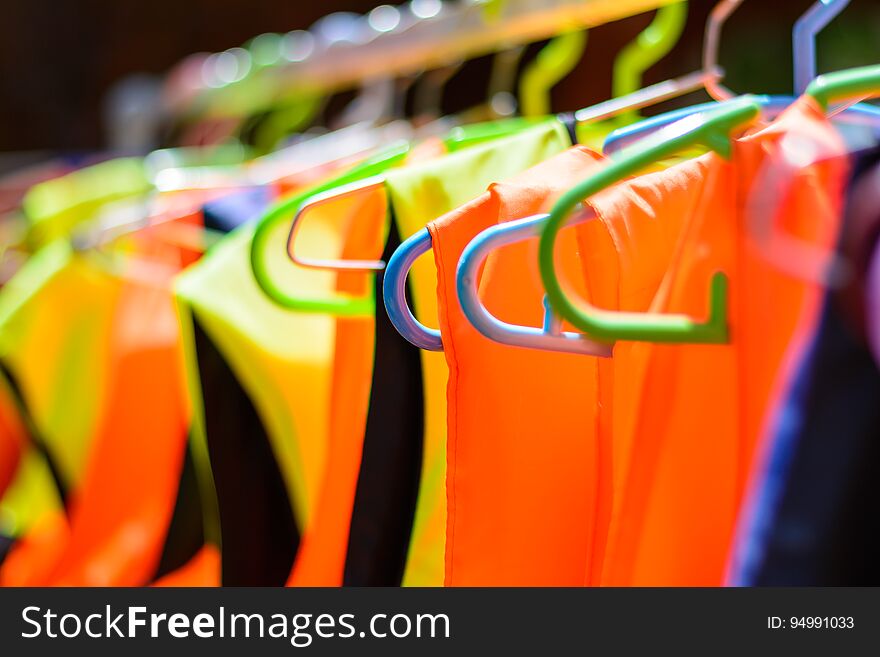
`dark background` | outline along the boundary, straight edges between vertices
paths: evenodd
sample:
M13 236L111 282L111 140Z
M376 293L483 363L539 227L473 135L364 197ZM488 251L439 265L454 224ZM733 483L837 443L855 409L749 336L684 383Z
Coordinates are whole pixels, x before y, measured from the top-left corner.
M323 15L336 11L369 12L380 0L2 0L0 15L0 152L42 149L76 150L101 148L105 140L102 125L102 102L108 90L119 80L132 73L162 74L190 52L221 50L241 44L258 33L306 28ZM720 59L727 71L727 84L736 91L779 93L791 92L791 27L796 18L812 4L812 0L746 0L725 26ZM554 110L574 110L609 97L613 55L651 21L648 13L590 30L586 55L576 71L554 90ZM880 0L852 0L850 6L820 35L819 48L819 71L880 62ZM649 72L647 83L691 72L699 67L705 21L714 0L691 0L686 34L671 54ZM469 63L450 83L443 107L448 111L462 109L484 98L489 58Z

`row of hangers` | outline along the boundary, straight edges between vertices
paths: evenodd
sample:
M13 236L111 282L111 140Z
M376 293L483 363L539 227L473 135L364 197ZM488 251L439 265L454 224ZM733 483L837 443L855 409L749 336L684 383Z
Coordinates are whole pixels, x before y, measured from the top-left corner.
M617 339L675 343L722 343L727 341L727 278L719 271L710 282L707 319L651 313L614 313L574 303L566 294L554 268L553 249L560 228L589 218L582 211L575 220L569 216L589 196L670 156L699 145L725 157L731 153L730 134L751 124L759 117L771 118L793 103L795 96L754 95L738 97L721 83L723 72L718 66L718 50L722 25L743 0L722 0L711 13L706 27L702 69L693 74L627 93L618 98L574 113L580 124L617 117L702 87L714 100L615 129L605 141L604 151L612 159L607 168L564 194L549 214L531 217L490 228L475 238L464 252L458 265L457 293L465 315L479 332L497 342L526 348L607 356ZM252 270L263 291L279 305L300 311L352 315L370 312L372 299L341 295L320 299L305 299L288 294L270 278L265 261L269 230L292 215L287 251L290 260L299 266L336 271L377 271L386 267L383 261L315 260L296 254L295 235L306 214L317 206L344 196L368 192L384 185L383 173L403 160L405 147L377 156L330 185L330 189L320 189L305 198L295 198L275 206L258 223L251 251ZM541 328L510 325L490 315L477 296L477 273L490 252L502 246L540 236L540 269L546 291L544 324ZM831 102L858 100L872 95L880 86L880 67L870 67L815 78L815 36L849 4L849 0L816 2L796 23L793 33L796 93L806 93L827 109ZM383 285L385 307L393 324L406 339L421 349L439 351L443 349L439 331L420 324L406 303L406 276L416 259L431 249L431 236L426 229L405 241L388 261ZM653 24L620 56L615 67L615 91L631 88L658 53L668 52L681 30L680 16L669 13L679 3L660 11ZM847 118L857 118L880 126L880 108L852 103L836 110ZM561 332L563 318L585 333ZM640 42L664 45L656 49L640 50ZM457 139L468 140L467 126L455 133Z
M309 31L260 35L245 46L183 63L171 76L171 88L166 101L169 112L186 115L258 113L269 107L310 98L326 97L338 91L359 86L366 89L380 81L421 75L426 71L442 71L479 56L496 53L496 63L516 69L523 45L553 38L554 45L543 50L542 64L523 76L523 113L527 115L546 109L546 97L539 91L555 76L564 76L580 59L585 43L583 29L659 8L662 14L618 62L620 88L629 92L628 81L638 83L641 58L652 64L675 44L683 26L686 10L679 0L621 0L611 3L600 0L464 0L457 2L434 0L414 0L398 7L382 5L365 16L343 13L333 14L317 22Z
M760 116L771 117L789 105L795 97L749 96L739 98L723 86L718 54L722 25L743 0L722 0L712 11L706 25L702 69L687 75L640 89L643 72L671 50L683 30L686 2L638 1L614 3L511 0L446 4L415 0L403 8L379 8L366 17L326 17L314 30L322 37L263 35L246 48L210 56L200 67L227 65L225 80L195 94L196 105L209 106L203 91L227 111L246 113L250 106L229 101L231 93L278 104L278 89L314 92L308 77L322 70L322 94L364 81L345 66L356 60L386 67L371 73L358 98L368 105L374 86L399 76L429 70L424 114L437 114L443 86L465 58L495 51L495 68L484 118L504 116L505 112L491 112L493 101L509 92L524 42L558 34L525 71L520 88L520 106L534 117L548 112L550 90L581 58L586 37L575 29L661 6L651 24L615 60L613 87L619 97L576 112L574 118L581 127L608 120L614 129L603 145L611 164L561 198L549 215L527 218L490 229L473 240L459 263L458 294L467 318L484 335L504 344L555 351L608 355L614 341L623 339L674 342L726 342L726 280L722 272L711 281L708 322L680 316L611 313L575 304L565 295L553 267L552 248L557 233L584 198L688 145L702 145L723 155L730 150L729 135ZM152 201L162 192L207 187L263 184L320 164L380 151L335 180L275 205L256 224L251 249L251 266L258 285L273 302L291 310L348 316L372 314L375 300L338 293L330 298L306 298L288 293L271 275L267 262L271 231L291 218L286 254L297 266L336 271L374 272L387 266L383 261L322 260L301 256L295 249L297 229L310 210L341 196L365 193L384 185L384 173L404 160L416 136L442 133L449 151L522 129L530 117L472 124L435 120L419 127L388 119L388 112L350 112L359 119L335 131L312 137L255 159L239 143L210 149L164 149L141 161L130 158L112 160L73 174L82 183L43 187L39 196L24 199L36 237L45 226L59 232L102 207L98 229L76 235L74 247L85 250L175 217L159 218ZM476 271L489 252L505 244L540 236L541 272L547 292L544 327L511 326L491 316L476 297ZM819 31L848 5L850 0L820 0L795 24L793 42L797 93L805 92L824 104L871 95L878 87L876 67L824 76L801 88L815 77L815 38ZM384 302L392 322L405 338L422 349L443 350L438 330L422 326L405 303L406 276L414 260L432 247L427 229L406 240L388 262L384 280ZM638 110L703 88L715 101L641 120ZM856 103L835 110L880 126L880 108ZM431 44L402 59L399 48L415 40ZM372 16L373 37L353 37ZM585 334L560 331L563 318ZM331 77L327 67L345 69ZM385 12L384 24L376 15L379 9ZM311 37L311 49L301 45ZM253 93L254 83L265 91Z
M454 3L431 0L414 0L400 8L381 6L366 16L349 13L330 14L305 31L259 36L245 46L199 59L195 71L187 60L167 77L164 113L186 121L212 113L248 115L273 108L269 145L257 149L269 152L254 159L252 150L235 142L209 148L169 148L151 153L141 165L135 158L118 158L86 169L25 199L25 212L31 219L24 243L36 244L63 233L100 207L100 217L72 239L75 249L90 249L141 229L172 223L176 216L158 211L153 202L158 194L188 189L265 184L304 170L372 151L382 145L402 159L415 137L449 133L457 123L439 119L415 129L401 118L404 96L416 77L423 83L415 114L437 118L444 86L466 58L495 51L488 96L482 105L465 112L447 144L458 148L516 131L549 109L551 89L579 63L586 45L586 33L576 28L618 18L663 4L664 0L628 0L613 7L594 0L575 2L560 0L466 0ZM627 91L639 88L643 72L670 51L684 27L687 2L662 5L652 23L616 58L614 88ZM297 98L343 90L347 84L361 84L361 92L342 113L341 128L275 150L279 137L297 128L315 114L289 109L290 89L297 90ZM517 95L513 89L525 43L557 34L523 71ZM351 71L351 61L363 62L372 57L384 71L365 82ZM663 97L673 97L700 87L695 78L674 89L657 89ZM259 266L254 269L263 288L277 290ZM523 117L497 122L515 110L514 96L518 96ZM410 51L401 59L398 52L418 40L421 56ZM392 74L408 76L404 84L390 84ZM318 303L312 311L345 312ZM175 236L183 228L169 224L166 236ZM212 243L218 237L205 230L203 242ZM443 47L427 48L423 44L445 40ZM336 77L326 74L325 66L341 70ZM311 73L313 65L325 71L319 75Z

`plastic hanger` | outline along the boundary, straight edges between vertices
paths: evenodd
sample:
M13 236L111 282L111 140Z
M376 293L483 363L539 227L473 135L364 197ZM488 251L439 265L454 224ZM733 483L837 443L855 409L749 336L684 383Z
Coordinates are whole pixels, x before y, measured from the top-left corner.
M743 0L722 0L714 6L707 19L704 34L702 65L703 79L703 89L716 101L732 99L736 95L721 83L723 71L718 62L722 28L732 13L742 4ZM712 102L666 113L657 117L642 120L617 129L606 138L602 151L608 155L638 140L647 134L698 111L704 111L713 107Z
M633 41L623 48L614 61L612 84L612 97L618 98L630 95L644 87L643 82L644 75L647 70L666 56L680 39L687 19L688 3L684 1L666 5L658 9L653 20ZM618 115L618 120L625 124L638 120L639 114L637 108Z
M372 296L356 297L341 294L323 299L305 299L287 294L270 278L265 258L269 232L283 219L293 213L287 244L288 255L294 264L305 267L329 270L369 272L384 269L384 261L342 260L315 259L297 255L295 248L296 235L306 214L317 206L341 197L363 193L384 185L384 178L381 174L402 162L406 154L393 149L386 154L373 159L367 164L317 190L312 190L306 200L298 197L273 208L258 222L251 249L251 262L255 277L262 290L275 302L290 309L346 315L372 312ZM549 100L549 90L555 81L565 76L574 66L582 53L585 40L583 36L564 35L553 40L539 54L538 63L529 70L535 71L526 90L531 102L543 103ZM450 133L445 140L450 152L491 139L516 132L531 122L505 120L490 126L462 126ZM496 54L496 63L487 103L489 107L499 92L498 86L507 81L497 78L513 78L523 49L518 49L510 56L504 53ZM485 8L490 15L504 4L497 0Z
M702 58L704 69L720 68L719 59L720 43L722 28L734 11L741 5L744 0L721 0L711 10L705 27ZM706 84L706 91L716 101L728 100L734 98L736 94L723 85L720 77Z
M796 77L796 88L802 93L803 78L809 71L812 76L816 69L815 52L815 41L818 33L849 4L849 0L819 0L797 21L793 35L793 54ZM609 155L639 140L657 129L695 113L711 108L715 103L706 103L666 113L616 130L609 135L602 150ZM716 66L721 26L743 0L724 0L714 8L708 20L704 45L704 67ZM794 102L795 98L791 96L755 95L754 99L762 106L765 116L771 117L780 113ZM861 117L880 127L880 108L869 105L859 104L848 108L848 115ZM715 100L726 100L733 97L734 93L721 84L719 80L710 80L705 88Z
M809 85L816 77L817 72L816 59L816 36L820 32L850 4L850 0L818 0L796 22L792 35L794 62L794 89L797 94L805 93Z
M440 351L442 347L439 331L425 327L414 316L406 301L405 284L409 269L418 257L431 249L431 234L425 229L418 232L402 243L389 260L383 287L384 302L390 319L401 335L413 344L425 350ZM687 2L662 7L652 22L616 60L614 86L618 90L639 84L643 74L648 68L665 55L680 36L686 15ZM707 79L716 77L719 73L713 71L702 71L635 91L624 97L616 98L575 113L575 120L581 125L637 111L642 107L687 93L705 85ZM522 328L526 332L520 336L526 343L547 338L550 334L546 332L541 336L532 333L533 329ZM485 318L486 327L495 319L487 314ZM507 335L504 331L508 324L495 335ZM569 340L564 336L556 336L565 343ZM572 343L567 349L580 349ZM508 223L504 229L512 229ZM480 321L475 314L475 321Z
M303 312L319 312L347 316L373 314L373 299L371 294L361 297L339 294L321 299L304 297L286 292L270 275L267 262L269 237L279 224L293 217L287 242L287 252L294 264L306 267L344 271L372 272L386 267L383 261L356 261L309 259L298 255L295 250L295 235L305 216L317 204L323 204L342 194L346 195L362 193L385 185L384 173L403 163L412 145L406 140L392 145L346 173L304 193L276 204L257 222L250 251L251 267L258 285L269 298L282 307ZM485 141L488 137L487 133L479 128L471 134L470 126L464 126L451 133L445 141L450 151ZM506 123L498 129L508 134L519 129L520 125Z
M579 30L566 33L556 37L541 50L522 74L519 87L520 104L521 112L524 117L536 117L545 116L551 113L551 102L550 93L553 87L573 70L583 57L587 41L587 31Z
M347 316L373 314L373 293L360 297L342 294L320 299L291 294L273 280L269 272L266 255L271 233L280 224L292 216L287 244L288 254L295 265L323 269L370 272L384 268L385 263L381 261L354 261L309 259L297 255L294 247L296 233L304 217L315 204L324 204L341 193L346 195L364 192L384 184L384 172L403 163L410 149L409 141L399 141L347 172L307 192L276 204L257 222L250 250L251 267L258 285L271 300L282 307L303 312L316 312ZM459 127L450 132L445 141L448 150L453 151L503 135L518 131L523 125L515 120L506 120L488 130L481 124Z
M551 106L550 93L553 87L574 69L583 56L587 43L587 32L582 29L557 36L547 44L523 72L519 87L519 103L524 119L548 116ZM439 331L426 326L417 320L406 304L406 276L417 258L431 249L431 239L427 231L419 231L414 237L404 241L399 248L402 257L389 262L383 285L383 293L386 308L392 323L407 339L418 347L427 351L442 351L443 345ZM502 126L492 126L491 131L483 132L481 140L510 134L510 129L516 124L507 124ZM523 54L524 48L518 48L506 64L508 69L515 68ZM498 98L499 91L490 83L490 104ZM381 269L386 264L378 261L371 263L362 263L370 269ZM404 303L395 303L394 299L403 299ZM461 148L461 137L455 141ZM499 74L493 71L493 79ZM464 136L466 128L459 135ZM300 258L299 264L306 264ZM350 190L342 190L343 195ZM524 121L524 127L530 124Z
M580 30L566 33L555 38L542 49L522 74L519 89L519 105L524 119L547 116L551 110L550 92L554 86L574 69L582 58L587 42L587 31ZM431 249L430 235L425 231L420 231L415 235L402 243L398 250L402 257L389 261L383 285L383 292L386 308L392 323L412 343L423 350L434 351L443 350L439 331L425 326L418 321L405 303L406 291L406 277L415 260ZM525 49L521 47L514 51L510 61L504 63L509 79L515 78L515 68ZM482 134L487 139L509 133L509 128L515 124L507 124L497 133L497 125ZM361 263L369 269L381 269L386 264L378 261L370 263ZM490 82L490 104L498 98L499 92ZM292 247L288 247L293 261L305 264L304 260L293 258ZM493 81L500 75L493 69ZM393 299L403 299L404 303L395 303ZM344 189L341 194L349 193L350 189Z
M652 164L696 145L704 146L729 159L732 152L730 133L749 124L760 115L760 105L749 96L726 102L709 112L688 117L623 150L599 172L566 192L554 206L543 229L539 247L539 263L543 282L551 305L565 319L594 338L612 343L619 339L677 343L722 343L727 341L727 276L719 271L713 276L710 287L708 320L700 321L685 315L652 313L619 313L595 309L583 310L569 300L554 269L554 248L557 236L571 212L585 199L623 179L640 172Z
M561 330L562 322L544 297L544 322L541 328L518 326L504 322L493 316L479 300L479 274L490 251L521 240L538 236L541 227L549 215L536 216L488 228L482 235L484 239L472 242L467 246L460 259L456 276L457 295L463 310L470 323L483 335L499 343L515 346L559 352L608 357L612 356L612 349L610 345L595 341L583 334Z
M608 331L642 329L645 316L632 313L610 313L606 311L594 311L589 318L599 317L596 323L602 328L587 335L560 331L561 319L551 304L550 287L545 302L545 321L542 329L508 324L492 316L479 299L477 282L480 269L490 252L505 245L541 236L551 220L568 226L576 221L566 221L568 213L581 204L581 199L658 161L698 143L709 146L724 156L731 152L729 133L751 121L759 115L758 105L746 98L727 102L706 113L687 118L622 153L603 170L563 196L549 215L540 215L491 227L481 233L468 244L459 261L456 278L459 302L469 322L485 337L507 345L560 352L605 355L618 336ZM650 329L652 338L670 342L682 341L719 342L726 338L726 279L721 273L712 281L709 322L701 323L682 315L652 315ZM592 218L592 213L582 208L577 223ZM546 245L542 237L541 250L543 279L543 261ZM606 351L600 350L594 339L602 340Z
M684 315L617 313L594 310L583 312L567 300L554 271L546 272L549 251L549 263L552 269L555 238L562 226L571 224L569 213L581 204L583 199L646 168L654 163L698 144L705 145L727 158L732 151L730 133L752 121L760 114L760 107L748 97L724 103L710 112L693 116L666 128L621 153L598 172L563 195L549 214L495 227L480 234L468 246L459 262L457 273L457 287L460 302L469 321L484 335L494 340L502 339L506 344L556 351L574 351L560 344L557 336L538 335L526 327L499 326L496 319L487 326L486 311L476 294L475 275L493 244L505 244L541 234L539 253L542 278L547 292L548 308L583 331L588 326L587 336L609 345L618 339L646 339L665 342L724 342L727 334L726 317L727 279L723 273L715 274L711 284L709 321L701 322ZM589 217L582 212L579 221Z
M634 40L624 47L615 59L613 67L612 96L616 98L628 95L642 88L642 81L645 72L669 52L681 36L687 16L687 1L683 0L659 8L653 20ZM537 57L523 73L520 84L520 101L523 117L545 116L551 113L550 91L566 76L571 73L583 57L587 42L587 31L572 31L556 37L538 53ZM629 115L638 117L637 110L630 110ZM627 114L618 117L627 120Z
M436 0L413 0L400 10L410 11L426 19L409 29L392 31L362 46L340 49L335 57L282 58L273 65L251 68L243 75L211 85L203 80L182 74L178 77L186 80L180 104L194 107L193 114L210 110L231 113L253 113L266 110L267 106L286 96L308 94L324 95L355 86L361 81L383 76L395 78L445 65L459 59L469 59L494 52L499 48L540 41L568 31L620 19L667 4L668 0L619 0L615 2L588 0L528 0L440 2Z
M298 197L281 208L276 208L258 222L251 251L251 263L258 283L270 299L287 308L307 311L352 313L371 306L372 299L364 297L350 307L351 298L342 296L326 299L324 303L317 299L305 299L285 293L269 276L265 261L267 234L287 216L294 215L288 245L288 254L294 263L301 266L340 271L376 271L385 265L379 261L367 261L317 260L305 258L297 254L295 248L296 230L314 203L326 203L336 195L328 190L344 185L340 191L346 195L366 192L384 184L381 174L388 169L401 163L403 159L391 154L384 164L374 159L369 167L370 175L353 175L314 192L307 198ZM464 147L516 132L538 120L549 119L545 117L540 119L510 119L499 122L461 126L450 132L445 141L450 152ZM585 115L583 120L588 121L613 115L632 107L639 107L684 93L703 85L702 74L654 85L634 95L629 104L617 103L612 107L603 107L598 116ZM433 345L439 349L439 337ZM419 233L424 240L428 233ZM408 239L403 245L412 244ZM392 274L386 273L386 280Z
M349 185L384 184L384 178L379 178L389 169L402 163L411 148L408 140L391 146L345 173L306 192L275 204L256 224L250 250L251 267L256 281L264 293L277 304L288 309L304 312L327 313L340 316L371 316L374 308L372 290L362 297L340 293L330 297L310 298L292 294L286 291L272 279L268 268L267 249L272 231L292 215L301 217L308 203L321 194ZM290 233L295 234L296 224L295 220Z
M612 355L609 345L595 342L582 334L561 331L561 323L545 301L545 320L542 328L516 326L497 319L479 301L477 287L479 271L489 251L537 234L546 214L493 227L484 232L485 238L478 243L472 242L462 254L457 275L458 296L468 320L484 335L497 342L517 346L606 357ZM442 343L440 331L427 327L417 320L407 304L396 300L405 298L406 274L418 257L430 250L432 242L420 232L409 239L415 244L412 248L400 248L389 261L383 291L385 305L392 323L407 340L421 349L429 351L442 351Z
M620 153L610 165L563 195L552 210L544 228L539 249L539 262L542 278L552 307L565 319L594 338L611 342L622 339L658 342L689 343L718 343L727 341L727 278L721 271L715 274L711 282L709 302L709 319L703 323L682 315L623 313L578 308L566 295L554 269L554 247L556 238L571 211L585 199L611 184L637 172L652 162L675 153L686 146L701 143L724 157L729 157L732 148L728 133L735 128L743 126L758 116L761 110L760 105L748 96L721 104L702 118L700 114L686 118ZM814 99L826 111L831 103L880 94L880 66L871 66L820 76L809 85L806 94Z
M832 103L872 97L880 96L880 65L873 65L825 74L818 77L809 84L806 90L806 94L814 99L826 112Z
M683 0L658 9L652 22L616 56L613 67L612 97L616 98L629 95L644 87L642 81L645 72L669 52L681 36L687 16L687 1ZM575 31L558 36L546 46L524 72L520 84L520 95L522 115L526 117L546 116L551 113L550 90L575 68L582 58L587 45L587 31ZM629 122L638 118L638 109L631 109L617 118L623 122Z

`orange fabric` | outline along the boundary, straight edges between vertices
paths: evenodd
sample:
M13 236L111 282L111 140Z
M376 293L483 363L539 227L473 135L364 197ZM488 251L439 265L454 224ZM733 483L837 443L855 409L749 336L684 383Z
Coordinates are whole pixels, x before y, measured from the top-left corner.
M184 266L196 260L203 249L195 246L166 244L174 228L202 226L201 204L230 191L221 189L196 189L161 195L156 206L158 224L121 241L119 250L134 259L126 266L125 280L114 311L112 345L107 364L110 386L101 421L89 450L89 460L83 478L72 486L67 533L55 537L57 549L47 550L40 536L17 542L2 570L22 585L131 586L148 584L159 561L175 501L189 423L178 320L171 293L171 280Z
M718 269L728 274L731 287L729 318L731 341L726 345L663 345L629 342L615 345L613 360L600 363L598 502L592 552L584 581L591 585L720 585L756 441L769 404L778 370L795 335L815 323L821 292L817 286L785 274L761 257L749 232L745 207L763 160L778 149L781 135L797 134L823 143L828 151L843 155L844 147L820 111L804 99L768 128L736 141L732 163L710 154L659 173L642 176L598 195L589 201L599 218L578 228L590 299L599 307L617 310L676 312L705 317L709 277ZM843 159L833 159L802 172L790 190L776 226L827 250L833 246L839 226L839 195L844 173Z
M163 194L159 198L157 216L154 220L156 225L143 231L142 235L149 235L158 241L168 243L178 247L181 268L188 266L198 260L204 252L205 245L191 245L177 239L178 235L190 237L181 231L190 228L203 228L202 208L206 203L239 190L235 188L216 188L186 190ZM198 231L192 231L197 238Z
M342 586L343 576L356 489L360 470L364 436L366 429L375 353L375 319L371 317L338 319L333 367L327 461L314 521L303 533L297 556L287 586ZM368 192L359 200L360 206L348 212L342 259L378 259L383 251L388 204L385 188L378 188ZM369 293L374 285L374 277L360 272L343 272L338 275L336 288L342 293L359 296ZM446 148L440 139L428 139L416 146L406 159L408 163L426 161L444 154Z
M170 293L170 276L176 270L168 268L166 280L148 284L129 282L122 297L114 326L114 360L107 414L96 438L84 480L78 488L71 512L71 540L50 581L58 585L98 586L137 586L149 581L158 563L175 502L187 435L188 420L185 406L179 332Z
M328 450L324 476L313 522L303 533L298 554L288 582L288 586L341 586L351 517L359 471L370 395L375 343L375 321L373 317L338 319L331 391ZM382 225L387 214L387 201L384 189L377 188L364 196L357 211L350 211L342 259L377 258L382 252ZM349 272L338 275L336 287L340 292L357 296L369 293L374 284L373 276Z
M0 568L0 586L9 587L48 586L45 564L55 563L63 554L69 539L69 528L66 516L61 512L50 512L40 518L28 532L15 543Z
M91 446L84 476L70 489L69 512L64 533L57 529L61 521L53 523L51 546L47 545L46 531L38 528L15 544L3 568L3 580L21 585L130 586L148 584L158 563L175 503L189 420L184 389L179 330L171 295L171 279L179 270L182 254L178 249L154 243L147 234L132 238L137 259L126 264L126 276L116 302L108 361L108 398Z
M186 565L154 582L153 587L220 587L220 554L218 549L211 545L205 545Z
M497 223L521 218L545 211L556 196L596 168L599 156L585 148L573 148L506 182L492 185L487 194L429 224L437 270L441 333L449 370L448 397L446 586L515 585L577 585L582 582L590 538L591 517L594 504L596 358L516 348L495 343L481 336L465 319L455 293L455 273L461 251L478 232ZM497 250L487 261L480 282L480 295L489 310L504 321L541 327L543 289L537 267L537 239ZM573 231L562 232L563 270L572 273L579 269Z

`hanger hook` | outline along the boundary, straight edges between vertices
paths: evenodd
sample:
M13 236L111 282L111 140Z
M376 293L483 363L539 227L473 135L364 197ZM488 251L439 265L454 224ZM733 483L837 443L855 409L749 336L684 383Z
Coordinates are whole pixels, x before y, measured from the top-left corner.
M703 67L706 72L720 69L718 64L721 32L722 28L732 13L742 4L743 0L721 0L712 10L707 21L704 38L703 61ZM738 95L720 83L720 77L707 76L706 89L713 98L718 101L730 100Z
M724 343L728 337L727 314L728 287L726 274L719 272L713 273L710 284L708 320L704 321L680 314L615 312L598 309L586 303L589 310L582 310L569 298L555 270L555 244L560 230L568 223L571 213L591 196L630 176L635 175L654 163L698 144L707 146L725 159L732 157L731 133L752 123L760 113L760 105L749 96L726 103L710 112L690 116L631 146L598 172L571 188L556 201L543 227L539 247L539 265L546 292L554 308L561 316L593 338L601 341L632 340L674 343Z
M802 95L816 76L816 36L836 17L849 5L850 0L818 0L797 20L793 32L793 52L795 92Z
M650 24L631 42L624 47L615 59L613 66L612 97L617 98L631 95L643 87L643 80L645 72L669 53L679 40L686 24L688 12L688 0L682 0L659 8ZM639 117L638 110L634 109L620 116L628 123L636 121Z

